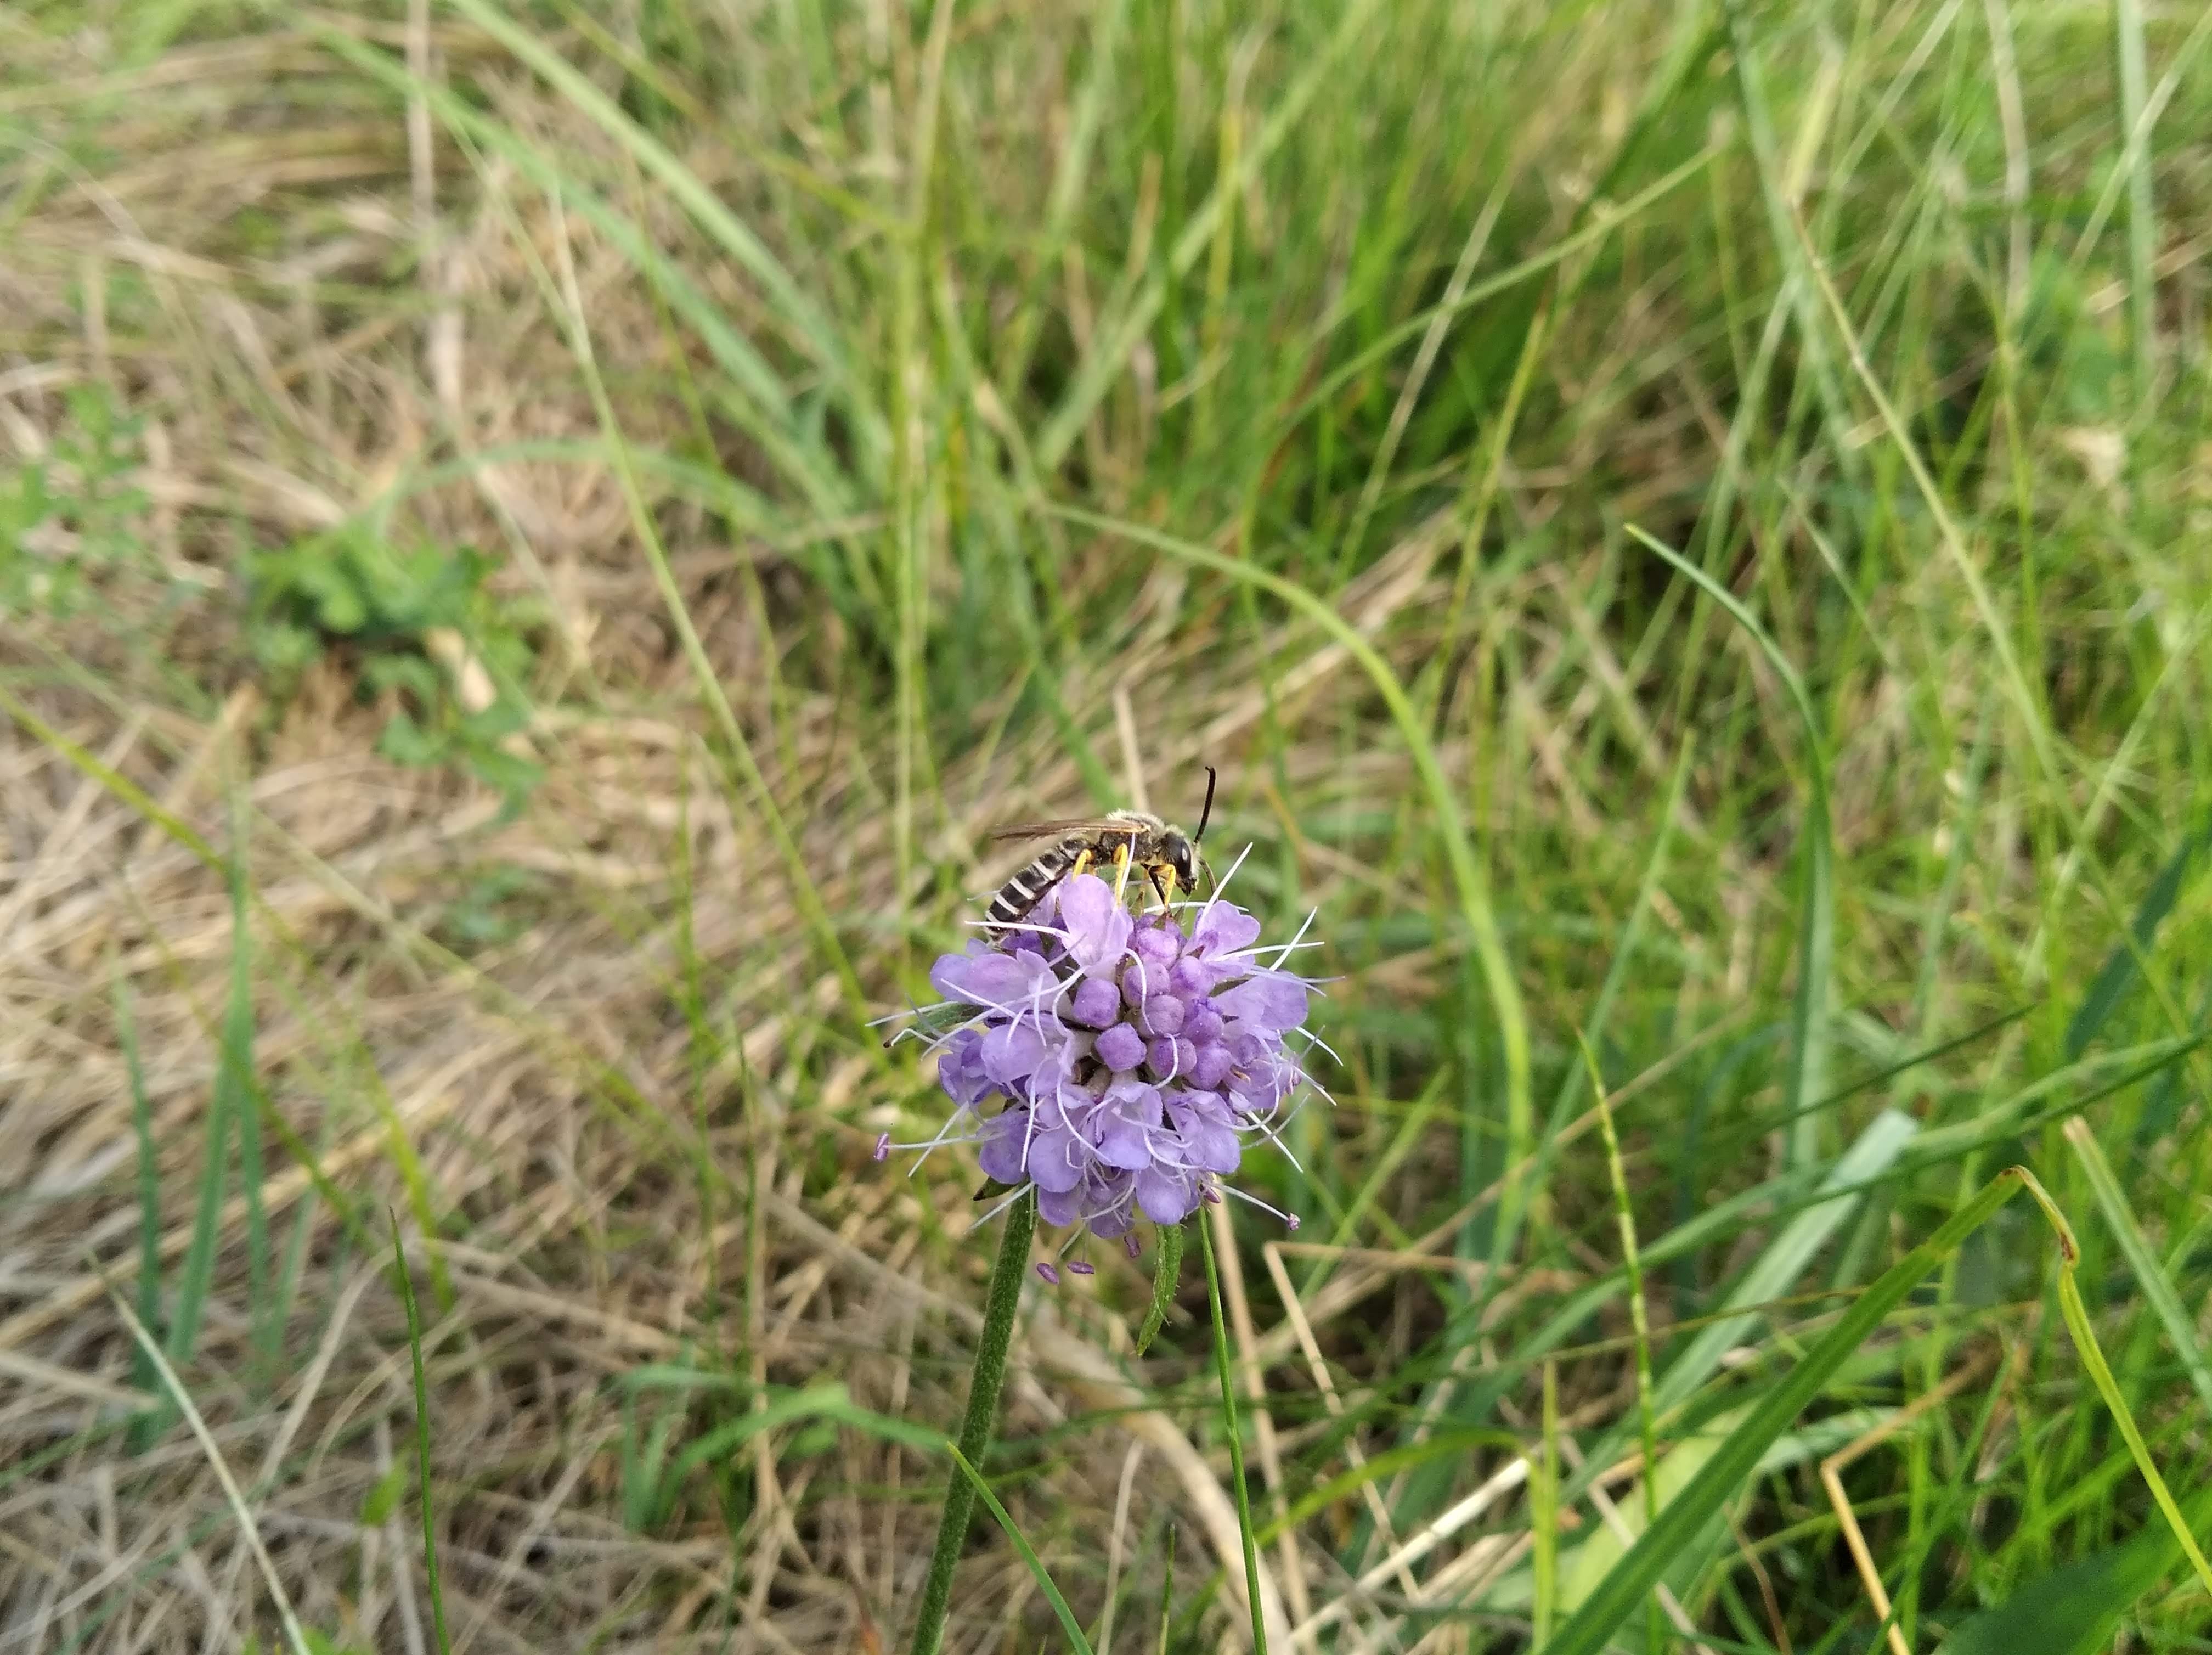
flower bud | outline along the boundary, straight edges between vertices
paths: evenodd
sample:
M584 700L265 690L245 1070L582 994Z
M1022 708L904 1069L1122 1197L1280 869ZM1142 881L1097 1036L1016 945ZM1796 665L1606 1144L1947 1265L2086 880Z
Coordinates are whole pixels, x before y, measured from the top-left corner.
M1075 989L1071 1000L1070 1016L1074 1022L1093 1028L1102 1028L1113 1023L1119 1015L1121 1003L1119 993L1114 983L1103 978L1085 979Z
M1153 1036L1174 1037L1182 1032L1186 1023L1187 1008L1184 1001L1172 995L1155 994L1146 1000L1142 1008L1142 1021L1146 1031Z
M1096 1056L1110 1069L1120 1073L1135 1069L1146 1057L1146 1046L1142 1037L1133 1027L1126 1023L1116 1023L1099 1035L1095 1046Z
M1197 1046L1188 1078L1190 1085L1196 1090L1217 1091L1229 1074L1234 1062L1225 1046L1218 1041Z

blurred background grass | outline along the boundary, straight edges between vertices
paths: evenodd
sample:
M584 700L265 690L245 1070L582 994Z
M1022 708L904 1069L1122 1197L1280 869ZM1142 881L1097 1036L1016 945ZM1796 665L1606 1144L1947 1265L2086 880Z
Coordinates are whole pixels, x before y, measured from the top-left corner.
M945 1467L870 1422L956 1419L986 1257L966 1159L873 1166L875 1135L926 1135L944 1110L925 1070L874 1032L1009 867L988 825L1135 801L1187 818L1217 764L1216 864L1285 935L1313 908L1331 1092L1245 1179L1306 1219L1297 1238L1239 1210L1228 1275L1268 1587L1307 1650L1516 1651L1585 1597L1645 1513L1639 1395L1652 1406L1661 1501L1866 1285L2008 1161L2031 1165L2075 1220L2088 1308L2121 1391L2201 1536L2207 1509L2208 906L2212 14L2158 3L428 3L349 10L184 1L0 9L0 1641L36 1649L232 1648L281 1636L255 1535L310 1645L416 1651L436 1642L410 1445L417 1415L387 1213L420 1284L439 1599L455 1647L873 1650L903 1640ZM2058 1321L2051 1232L2014 1202L1863 1347L1619 1636L1627 1649L2212 1649L2212 1614ZM1097 1643L1212 1650L1245 1634L1200 1283L1139 1362L1147 1268L1115 1250L1028 1310L993 1482ZM1018 1554L985 1522L961 1574L948 1647L1028 1651L1061 1636ZM252 1517L243 1521L116 1299L166 1348ZM1884 1633L1818 1462L1888 1422L1837 1482L1894 1611ZM1735 594L1733 617L1644 537ZM1581 1040L1615 1117L1609 1161Z

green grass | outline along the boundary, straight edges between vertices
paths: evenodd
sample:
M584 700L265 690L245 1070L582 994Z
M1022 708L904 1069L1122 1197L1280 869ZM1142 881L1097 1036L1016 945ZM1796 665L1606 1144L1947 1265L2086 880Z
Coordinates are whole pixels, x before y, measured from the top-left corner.
M52 3L0 25L0 1604L47 1648L267 1646L905 1648L946 1491L988 1258L965 1150L876 1165L872 1140L933 1132L944 1101L869 1021L915 995L996 873L989 825L1133 801L1187 817L1210 764L1223 782L1209 848L1273 932L1315 910L1330 1091L1242 1181L1308 1221L1295 1238L1244 1211L1215 1296L1101 1249L1097 1275L1028 1293L945 1646L1231 1648L1253 1634L1227 1558L1249 1551L1321 1650L1681 1649L1884 1646L1819 1464L1967 1369L1977 1372L1842 1474L1899 1634L1915 1651L2212 1649L2212 1600L2166 1511L2207 1543L2212 958L2212 21L2157 4L1397 3L1103 0L1084 8L453 3L377 14ZM405 1212L422 1315L386 1270L380 1208ZM2001 1192L2027 1166L2075 1238ZM1225 1410L1232 1358L1267 1381Z

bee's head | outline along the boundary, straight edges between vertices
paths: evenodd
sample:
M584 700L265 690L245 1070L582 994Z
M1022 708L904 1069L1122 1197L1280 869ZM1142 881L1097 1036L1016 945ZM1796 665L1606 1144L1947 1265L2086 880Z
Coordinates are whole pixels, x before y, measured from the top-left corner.
M1164 837L1163 846L1164 856L1172 871L1178 887L1184 890L1195 889L1198 873L1203 863L1195 839L1186 837L1178 831L1170 829Z

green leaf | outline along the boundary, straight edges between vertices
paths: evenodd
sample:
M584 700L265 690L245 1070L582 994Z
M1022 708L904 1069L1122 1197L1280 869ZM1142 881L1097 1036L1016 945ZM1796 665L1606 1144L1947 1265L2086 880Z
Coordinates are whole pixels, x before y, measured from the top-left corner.
M510 801L519 800L535 789L544 773L540 764L494 745L469 743L465 745L467 769L486 785L507 795Z
M407 1466L396 1459L365 1494L360 1507L357 1522L362 1528L374 1528L382 1524L396 1508L404 1488Z
M393 713L379 739L377 751L395 763L404 766L426 767L435 764L443 758L449 744L442 735L425 729L404 710Z
M1182 1226L1179 1224L1160 1227L1151 1308L1135 1341L1135 1354L1142 1356L1164 1324L1177 1289L1184 1240Z

